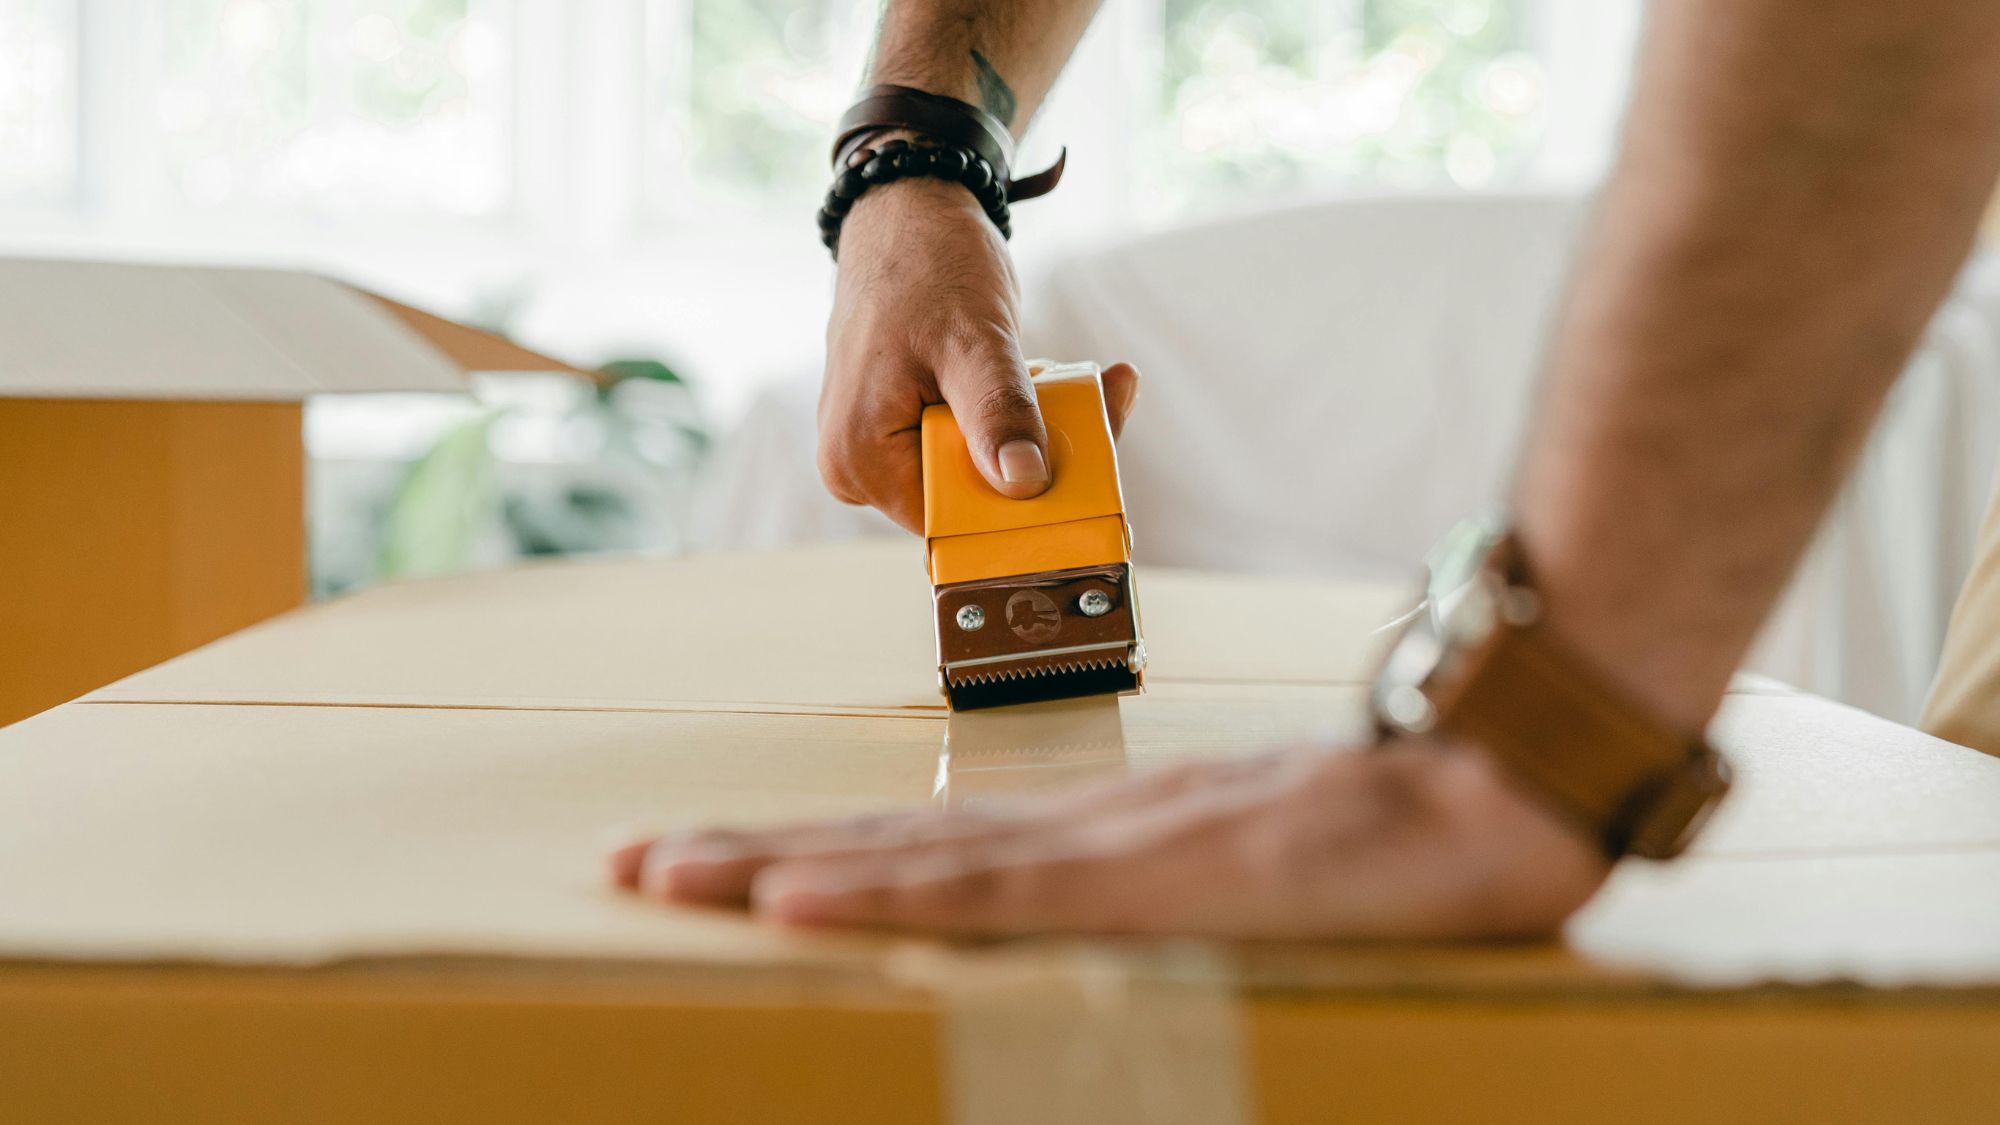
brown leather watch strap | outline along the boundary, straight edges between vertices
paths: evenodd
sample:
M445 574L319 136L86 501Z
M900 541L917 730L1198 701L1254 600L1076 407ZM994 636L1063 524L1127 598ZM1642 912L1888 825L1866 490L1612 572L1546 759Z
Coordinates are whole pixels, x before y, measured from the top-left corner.
M971 103L906 86L884 84L864 88L858 101L841 117L832 159L836 169L845 166L847 156L878 131L907 128L946 143L971 149L992 166L996 181L1006 185L1006 198L1011 202L1045 195L1058 184L1066 164L1066 149L1048 170L1017 180L1010 176L1015 144L1006 124Z
M1471 612L1490 612L1495 619L1482 636L1453 650L1450 671L1431 677L1425 688L1439 727L1468 736L1500 761L1514 777L1599 839L1608 854L1668 858L1682 851L1730 783L1727 763L1698 736L1671 729L1557 637L1540 619L1539 606L1517 545L1509 538L1497 545L1487 563L1498 603Z
M1636 712L1542 626L1497 632L1494 643L1472 653L1464 677L1443 688L1436 700L1445 726L1470 736L1524 782L1541 793L1600 838L1607 852L1665 858L1678 852L1695 810L1728 784L1720 758L1700 742L1634 720Z

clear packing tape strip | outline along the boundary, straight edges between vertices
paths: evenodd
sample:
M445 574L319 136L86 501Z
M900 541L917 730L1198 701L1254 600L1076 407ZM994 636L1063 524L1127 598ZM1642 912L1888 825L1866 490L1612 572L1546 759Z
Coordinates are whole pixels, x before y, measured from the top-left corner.
M1213 947L1188 942L1139 950L1075 945L1022 950L970 951L914 947L892 961L891 975L937 996L949 1119L955 1125L1246 1125L1256 1120L1247 1083L1246 1046L1230 967Z
M972 807L1082 781L1119 776L1127 770L1128 757L1118 696L1101 695L950 714L934 790L936 802L947 807Z

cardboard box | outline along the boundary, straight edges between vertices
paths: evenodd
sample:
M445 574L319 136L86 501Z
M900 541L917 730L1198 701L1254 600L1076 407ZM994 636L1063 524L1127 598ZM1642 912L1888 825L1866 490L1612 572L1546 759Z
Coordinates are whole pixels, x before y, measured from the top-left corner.
M1605 1122L1992 1122L1991 1058L2000 1047L2000 761L1777 685L1747 683L1731 694L1715 734L1740 769L1741 785L1687 860L1624 866L1559 944L1451 948L1035 942L969 949L887 935L782 933L725 911L670 910L612 891L602 870L607 829L706 820L757 822L1024 791L1091 771L1137 770L1358 730L1374 625L1402 603L1397 589L1147 571L1153 681L1075 751L1029 730L980 747L955 735L932 687L928 585L914 541L761 555L562 563L395 585L294 612L0 732L0 1121L653 1121L1305 1123L1335 1120Z
M307 591L301 403L308 395L367 391L462 392L464 373L487 370L570 370L567 366L488 334L322 277L289 271L0 259L0 658L0 726L301 604Z

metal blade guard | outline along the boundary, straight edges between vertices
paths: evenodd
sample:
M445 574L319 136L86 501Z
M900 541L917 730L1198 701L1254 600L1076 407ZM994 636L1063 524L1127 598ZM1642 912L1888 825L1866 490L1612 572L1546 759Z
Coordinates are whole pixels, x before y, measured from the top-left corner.
M1038 361L1030 366L1050 441L1052 485L1040 498L1014 501L993 490L978 472L948 407L930 406L923 415L922 438L928 566L934 589L941 689L954 710L1142 690L1145 656L1118 473L1099 369L1095 364L1053 365Z

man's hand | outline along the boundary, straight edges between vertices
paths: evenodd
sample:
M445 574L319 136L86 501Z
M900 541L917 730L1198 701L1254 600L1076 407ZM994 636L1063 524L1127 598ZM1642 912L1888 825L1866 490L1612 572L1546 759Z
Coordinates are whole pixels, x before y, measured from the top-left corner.
M612 877L624 887L674 903L744 907L773 921L800 926L856 926L960 935L1004 935L1063 932L1285 939L1440 939L1550 935L1601 885L1609 866L1592 844L1511 785L1486 755L1461 745L1414 741L1373 753L1294 752L1235 762L1192 765L983 810L921 811L749 831L711 829L629 845L612 856Z
M1001 493L1020 499L1039 495L1050 483L1046 435L1018 346L1017 287L1006 246L969 191L957 185L927 180L903 180L865 192L844 221L839 238L839 273L819 416L819 468L830 491L844 502L873 505L912 531L921 531L920 419L923 406L944 403L952 408L982 475ZM904 85L978 105L1020 137L1098 7L1099 0L885 0L868 82ZM1121 426L1137 387L1132 369L1121 364L1105 371L1105 391L1114 432Z
M919 423L925 405L949 403L982 475L1000 492L1019 499L1038 495L1050 485L1046 434L1017 340L1017 286L1005 244L971 193L956 183L907 179L867 192L843 225L835 305L828 333L828 362L819 408L819 467L830 492L847 503L873 505L913 532L922 530ZM1137 390L1136 371L1119 363L1104 372L1106 399L1114 432L1121 428Z

